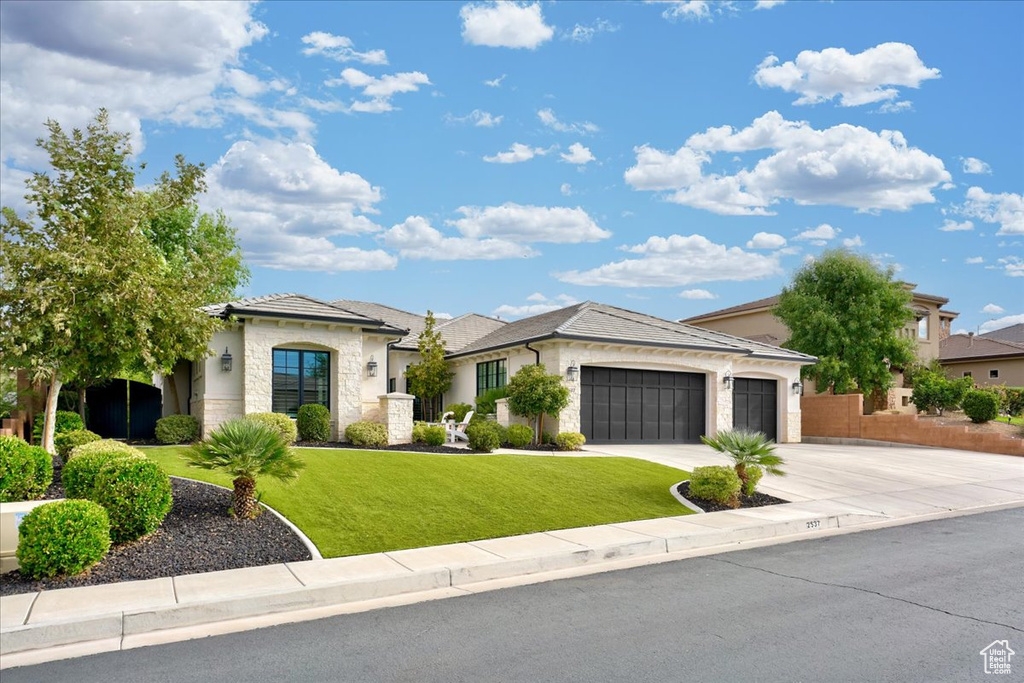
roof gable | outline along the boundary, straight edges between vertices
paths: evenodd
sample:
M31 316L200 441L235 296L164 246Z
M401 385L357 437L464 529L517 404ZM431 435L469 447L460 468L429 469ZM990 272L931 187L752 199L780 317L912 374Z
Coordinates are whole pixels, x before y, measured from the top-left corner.
M369 328L376 328L383 332L402 333L403 329L391 327L381 320L360 314L321 300L292 292L239 299L234 301L202 307L209 315L218 317L239 316L281 318L352 324Z
M974 358L1007 357L1019 356L1024 357L1024 343L1018 343L974 335L956 334L940 341L940 361L966 360Z

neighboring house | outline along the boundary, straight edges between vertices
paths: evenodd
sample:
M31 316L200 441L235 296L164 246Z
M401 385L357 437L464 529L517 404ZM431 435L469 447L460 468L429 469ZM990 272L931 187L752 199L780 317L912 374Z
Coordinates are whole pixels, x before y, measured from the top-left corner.
M978 335L983 338L1024 344L1024 323L1019 323L1007 327L998 329L993 331Z
M589 301L510 323L474 314L437 322L456 377L443 403L471 402L486 389L502 387L521 366L541 362L561 377L570 391L570 405L546 425L551 432L582 431L591 443L696 443L700 436L736 426L761 430L782 443L800 441L799 370L815 358L765 344ZM330 407L336 436L354 419L376 419L380 394L404 390L404 369L418 360L416 339L424 324L422 316L374 303L343 300L328 303L294 294L251 298L206 308L209 313L233 321L210 342L215 356L178 369L191 389L189 408L207 431L231 416L271 410L293 414L300 403L319 402ZM221 349L233 350L232 370L222 370ZM371 361L381 368L370 372Z
M949 378L971 377L976 385L983 386L1002 385L1018 387L1024 387L1024 342L1007 341L995 335L1004 331L999 330L985 335L963 334L953 335L943 340L941 345L940 362ZM1011 327L1006 329L1010 331L999 336L1011 337L1014 333Z

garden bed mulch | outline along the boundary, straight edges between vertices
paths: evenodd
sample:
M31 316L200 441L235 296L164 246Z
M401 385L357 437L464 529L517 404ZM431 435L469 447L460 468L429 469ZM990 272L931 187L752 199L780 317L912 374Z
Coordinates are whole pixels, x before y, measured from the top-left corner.
M15 571L0 575L0 596L44 590L84 586L250 567L311 559L310 552L294 532L274 514L265 511L255 521L238 520L228 515L232 495L231 491L199 482L172 478L173 506L159 530L144 539L113 548L103 560L86 573L75 577L33 580ZM63 497L63 488L58 483L50 487L46 498ZM54 480L59 483L59 471Z
M696 505L706 512L728 511L738 509L758 507L789 503L789 501L778 498L756 491L752 496L740 495L740 503L738 508L734 508L712 501L692 496L689 492L689 482L683 482L677 486L677 491L682 497Z

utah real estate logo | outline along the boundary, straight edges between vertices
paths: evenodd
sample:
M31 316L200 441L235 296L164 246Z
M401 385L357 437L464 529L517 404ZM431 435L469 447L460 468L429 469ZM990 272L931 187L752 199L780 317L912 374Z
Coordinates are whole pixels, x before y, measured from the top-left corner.
M1015 653L1009 646L1008 640L996 640L983 649L980 653L984 660L984 674L1002 674L1009 675L1011 672L1011 665L1010 660Z

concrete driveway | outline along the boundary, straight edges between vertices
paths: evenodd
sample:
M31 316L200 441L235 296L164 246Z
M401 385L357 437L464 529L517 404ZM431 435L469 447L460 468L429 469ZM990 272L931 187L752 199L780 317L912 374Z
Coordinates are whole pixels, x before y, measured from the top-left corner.
M870 502L873 508L899 500L909 504L916 500L925 505L932 501L936 489L941 491L943 499L960 494L985 503L988 497L986 489L1024 493L1024 458L935 448L804 444L781 444L776 451L785 459L786 477L765 476L758 489L793 502L842 498L847 503ZM686 470L705 465L727 465L732 461L704 445L599 445L585 447L582 454L638 458ZM898 497L886 495L898 492Z

